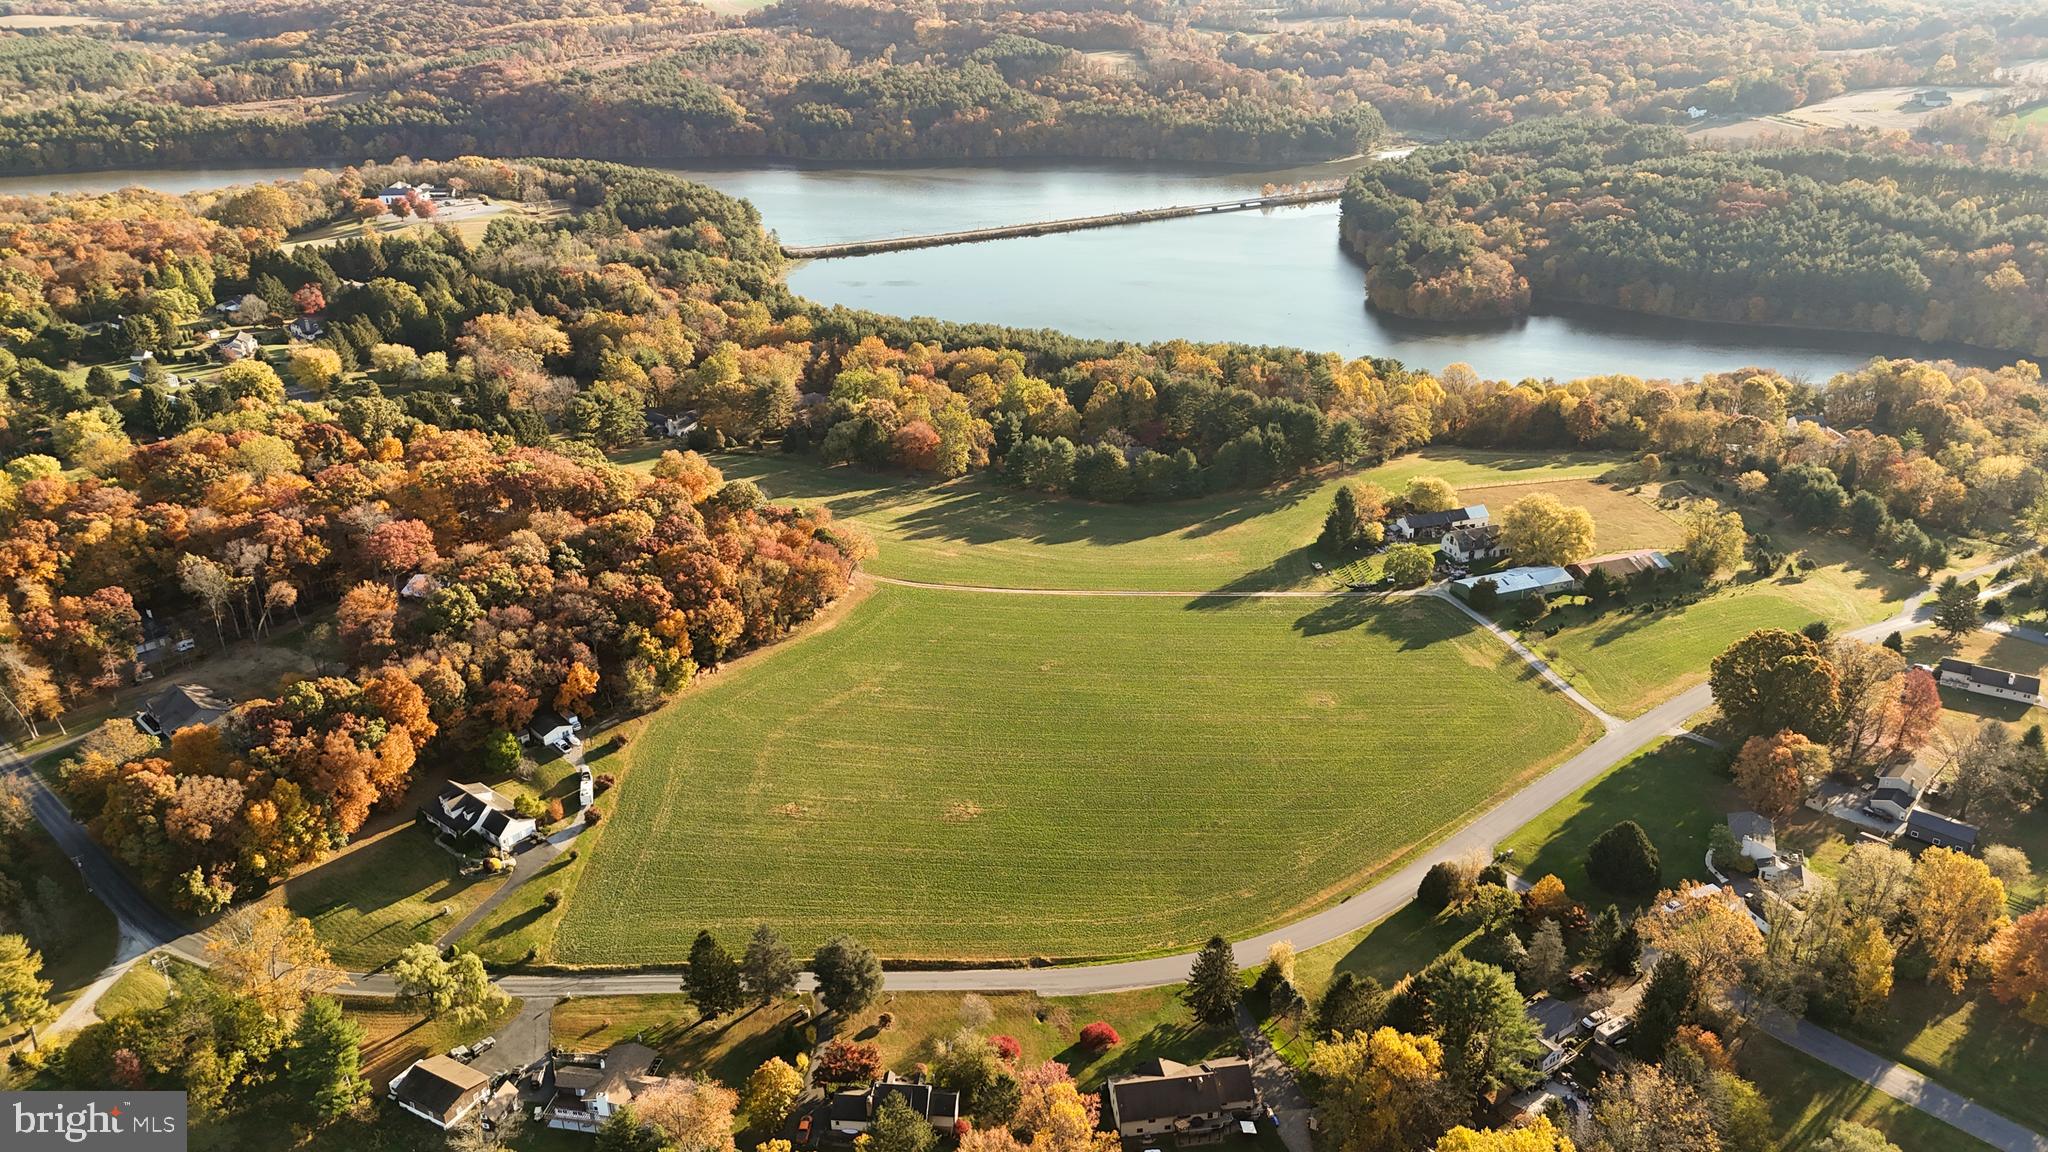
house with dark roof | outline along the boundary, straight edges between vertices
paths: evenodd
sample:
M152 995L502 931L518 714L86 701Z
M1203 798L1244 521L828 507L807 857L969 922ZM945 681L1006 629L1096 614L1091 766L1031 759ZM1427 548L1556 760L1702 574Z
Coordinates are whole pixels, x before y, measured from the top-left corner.
M1935 773L1934 766L1916 761L1878 778L1875 790L1865 806L1873 814L1904 822L1925 792Z
M324 333L324 325L317 318L307 315L302 315L289 322L286 326L287 335L294 340L311 341L318 340Z
M1975 826L1925 809L1917 808L1907 816L1903 833L1905 837L1933 846L1954 849L1969 853L1976 852L1979 832Z
M1261 1102L1249 1062L1240 1058L1220 1058L1191 1066L1161 1058L1139 1065L1134 1074L1109 1080L1103 1089L1107 1124L1126 1140L1170 1134L1178 1146L1219 1142L1241 1121L1255 1118Z
M868 1131L883 1104L892 1096L900 1098L913 1112L926 1118L938 1134L951 1136L961 1116L959 1093L938 1088L917 1078L904 1078L890 1071L879 1081L862 1090L843 1090L833 1095L827 1108L829 1131L840 1140L851 1140Z
M1477 560L1498 557L1504 552L1500 541L1501 531L1498 525L1486 524L1458 528L1444 534L1440 542L1440 551L1447 560L1459 564L1467 564Z
M1943 686L2038 706L2041 702L2040 678L1992 668L1952 658L1943 658L1936 668L1938 682Z
M488 1098L490 1081L484 1074L445 1055L434 1055L416 1062L388 1084L388 1096L399 1106L443 1130L454 1128L463 1122Z
M577 716L544 709L537 712L530 722L527 731L530 739L548 747L564 750L579 741L582 722Z
M419 809L421 817L444 832L456 837L474 834L501 850L508 851L537 833L537 822L533 819L519 816L511 799L480 783L451 783L445 786L437 798Z
M651 1073L658 1059L655 1050L637 1043L623 1042L596 1054L551 1052L541 1085L548 1102L536 1108L535 1117L550 1128L594 1134L616 1111L630 1103L634 1096L661 1082Z
M1438 512L1412 513L1395 519L1389 526L1393 535L1405 540L1423 539L1436 540L1456 529L1490 523L1488 508L1484 505L1475 505Z
M143 710L134 715L134 723L144 732L159 739L165 739L186 727L211 726L233 708L232 702L204 686L196 683L184 683L172 687L151 697Z
M686 411L671 415L648 407L643 413L647 426L648 435L652 438L683 438L695 431L699 423L698 412Z

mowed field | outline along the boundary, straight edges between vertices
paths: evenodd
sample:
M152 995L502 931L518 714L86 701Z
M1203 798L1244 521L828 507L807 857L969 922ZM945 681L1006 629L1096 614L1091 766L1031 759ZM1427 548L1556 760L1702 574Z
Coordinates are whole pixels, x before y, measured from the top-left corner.
M726 454L713 461L728 477L753 479L773 501L825 505L875 538L879 550L867 570L888 577L944 583L1020 587L1198 592L1292 588L1314 583L1311 549L1338 483L1354 479L1376 482L1398 493L1416 475L1437 475L1459 487L1590 478L1613 468L1613 458L1586 454L1536 455L1433 449L1344 477L1309 478L1262 493L1225 493L1192 501L1145 505L1110 505L1045 497L973 478L935 484L777 455ZM1466 498L1491 502L1492 496L1474 490Z
M843 930L896 958L1099 958L1186 948L1215 932L1242 935L1334 900L1581 743L1591 723L1501 647L1436 601L1300 598L1192 602L1170 597L1012 596L883 586L835 625L717 676L656 716L627 749L615 814L584 849L587 869L542 956L571 965L679 961L700 927L737 946L759 918L774 923L800 952Z

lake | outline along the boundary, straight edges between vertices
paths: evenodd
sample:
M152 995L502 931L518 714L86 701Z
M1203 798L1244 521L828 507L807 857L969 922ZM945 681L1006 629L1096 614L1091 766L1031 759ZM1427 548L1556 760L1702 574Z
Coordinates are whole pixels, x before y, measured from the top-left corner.
M1145 341L1174 338L1276 344L1394 358L1434 371L1459 361L1490 377L1574 377L1610 373L1679 378L1755 365L1818 381L1879 355L1995 359L1989 354L1871 336L1697 323L1583 309L1495 324L1432 325L1386 317L1365 307L1363 268L1337 242L1337 204L1329 203L803 263L790 272L791 289L814 300L904 315L1060 329L1082 336ZM1267 172L1111 165L1044 164L850 168L696 167L667 169L753 201L784 243L803 245L955 230L1232 198L1274 183L1337 178L1345 168L1326 165ZM132 184L178 193L225 184L297 176L299 167L87 174L0 179L0 193L108 190Z

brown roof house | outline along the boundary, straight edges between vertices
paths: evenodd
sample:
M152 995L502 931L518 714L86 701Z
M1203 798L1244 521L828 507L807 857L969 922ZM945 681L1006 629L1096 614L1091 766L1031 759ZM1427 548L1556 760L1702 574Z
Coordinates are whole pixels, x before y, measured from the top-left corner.
M551 1128L595 1134L609 1117L632 1100L635 1095L661 1082L651 1074L658 1056L650 1047L625 1041L596 1054L552 1053L543 1086L553 1090L549 1102L536 1108L534 1117Z
M1261 1102L1249 1062L1240 1058L1220 1058L1191 1066L1161 1058L1140 1065L1132 1075L1110 1080L1104 1088L1108 1124L1124 1139L1171 1135L1178 1146L1220 1142L1243 1121L1254 1119Z
M488 1098L490 1082L486 1075L445 1055L434 1055L416 1062L389 1084L389 1097L405 1110L444 1130L458 1126Z
M1639 578L1672 571L1674 565L1662 551L1643 549L1597 557L1566 565L1566 570L1576 580L1582 582L1595 570L1603 571L1615 584L1624 584Z

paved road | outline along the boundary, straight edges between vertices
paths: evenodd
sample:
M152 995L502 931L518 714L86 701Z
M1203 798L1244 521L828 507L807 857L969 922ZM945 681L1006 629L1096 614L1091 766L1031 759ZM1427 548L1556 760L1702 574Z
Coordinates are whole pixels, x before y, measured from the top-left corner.
M2048 1138L2020 1125L1914 1071L1802 1019L1772 1015L1762 1022L1763 1031L1798 1051L1831 1066L2004 1152L2048 1152Z

